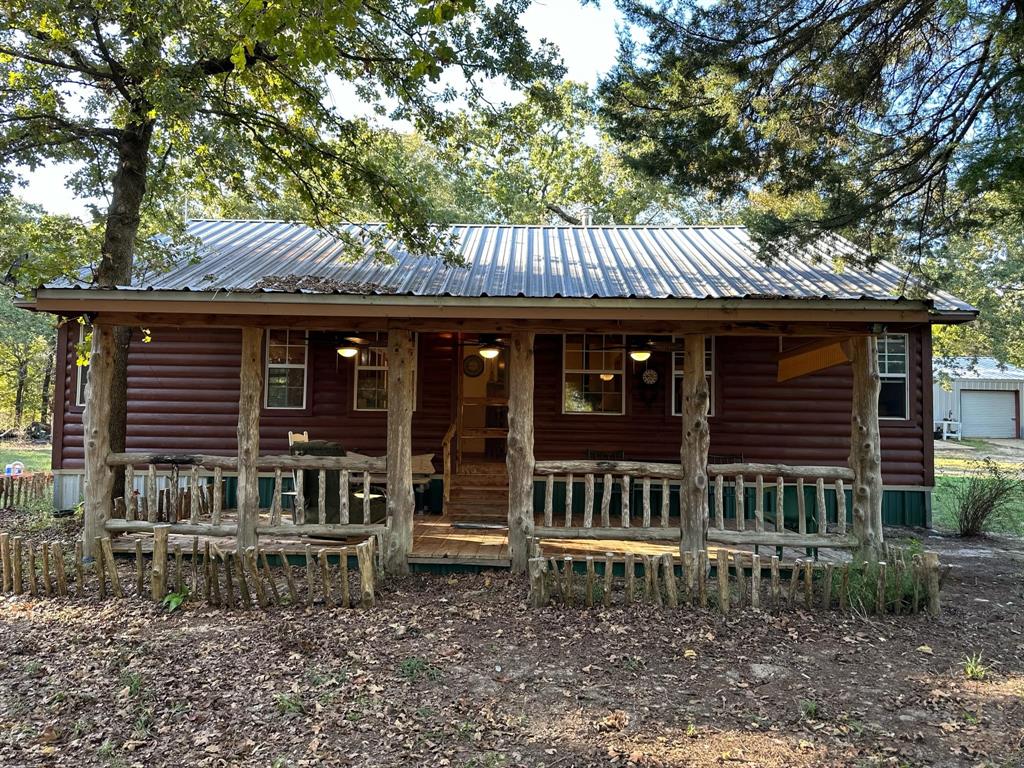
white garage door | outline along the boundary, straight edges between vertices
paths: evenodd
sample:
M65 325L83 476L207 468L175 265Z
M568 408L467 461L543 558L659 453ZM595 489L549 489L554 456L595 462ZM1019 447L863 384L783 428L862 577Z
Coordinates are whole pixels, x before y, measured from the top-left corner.
M1016 438L1016 401L1014 392L994 391L961 391L961 418L964 437Z

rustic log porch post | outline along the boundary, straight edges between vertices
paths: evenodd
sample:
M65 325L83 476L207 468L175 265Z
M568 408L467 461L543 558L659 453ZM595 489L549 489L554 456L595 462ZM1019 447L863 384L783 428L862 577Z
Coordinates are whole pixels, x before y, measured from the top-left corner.
M859 558L875 561L881 558L883 541L882 518L882 506L883 488L881 472L881 454L878 403L880 390L880 380L877 349L877 337L863 336L850 339L844 343L852 367L853 385L851 416L851 439L849 465L854 472L853 495L853 531L858 543Z
M393 329L388 331L387 366L387 500L390 529L387 536L385 564L387 573L409 573L409 560L412 549L415 502L412 467L412 416L414 399L413 374L415 363L415 346L412 331Z
M512 573L526 572L529 556L529 546L534 530L533 504L534 446L534 332L517 332L512 335L509 350L509 367L508 433L506 458L509 488L508 527L508 538Z
M709 509L707 465L710 439L708 419L709 393L705 368L705 335L692 334L684 336L684 352L681 459L680 525L681 529L680 552L684 558L688 553L698 562L697 557L705 548Z
M88 377L85 396L86 404L83 418L84 424L85 474L83 552L86 559L96 557L95 546L96 539L105 535L105 523L112 515L112 502L111 495L114 483L114 471L105 463L110 450L110 433L111 403L110 390L112 385L115 338L113 326L93 325Z
M238 513L237 546L239 553L257 545L256 529L259 515L258 461L259 453L259 426L263 389L263 374L262 355L263 329L258 327L244 327L242 331L242 344L238 422L237 429L238 473L237 502Z

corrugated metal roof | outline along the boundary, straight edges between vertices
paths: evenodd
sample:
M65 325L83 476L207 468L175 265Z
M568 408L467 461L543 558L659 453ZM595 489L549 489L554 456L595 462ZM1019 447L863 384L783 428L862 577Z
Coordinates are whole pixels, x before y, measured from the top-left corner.
M767 266L757 259L757 248L743 226L696 226L690 227L457 225L450 229L466 267L448 267L439 259L410 254L395 241L387 245L389 260L368 257L351 262L341 240L303 224L257 220L199 220L190 222L188 232L200 241L199 259L131 287L139 289L205 291L302 291L328 293L472 297L655 298L703 299L760 298L819 299L931 299L940 311L970 311L972 307L943 292L924 292L910 284L902 271L884 262L871 271L847 265L859 255L854 245L838 237ZM356 235L364 228L353 226L350 231Z
M936 374L946 375L953 379L986 380L1003 380L1024 381L1024 369L1019 368L1002 362L992 357L956 357L935 366Z

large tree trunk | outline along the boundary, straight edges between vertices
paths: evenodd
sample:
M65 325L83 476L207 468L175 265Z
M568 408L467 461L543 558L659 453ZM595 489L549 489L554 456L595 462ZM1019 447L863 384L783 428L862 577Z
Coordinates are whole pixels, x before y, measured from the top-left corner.
M683 557L688 553L696 559L703 552L705 545L709 512L707 467L710 438L708 419L709 391L705 368L705 336L693 334L684 336L683 412L682 420L680 508L681 528L680 552Z
M852 365L853 387L851 418L851 439L849 465L855 475L853 494L853 530L858 543L857 559L875 561L882 557L883 541L882 508L883 488L881 465L881 444L878 411L880 380L876 336L864 336L851 339L844 344Z
M516 332L512 336L509 352L509 388L507 453L506 460L509 486L508 511L508 538L512 573L525 573L528 566L530 543L534 533L533 502L534 451L535 427L534 423L535 337L534 332Z
M408 559L412 551L415 504L412 469L412 417L414 398L413 373L415 369L415 343L411 330L391 329L388 333L387 366L387 499L390 528L386 542L385 561L387 574L403 574L409 571Z
M112 195L107 217L100 263L96 275L96 285L104 287L129 284L132 280L135 243L140 223L140 212L146 189L150 145L153 131L153 122L143 121L129 125L121 131L118 140L118 165L112 180ZM124 452L126 444L127 401L127 362L132 328L117 326L114 330L113 371L109 387L110 413L109 417L110 451ZM112 493L115 498L124 495L123 475L117 472Z
M44 373L41 386L40 415L39 423L48 424L50 419L50 407L53 394L51 390L53 383L53 379L55 367L56 349L56 333L55 331L48 340L46 359L44 365Z
M18 362L17 370L16 387L14 409L15 407L14 420L14 425L16 429L20 429L23 423L25 406L25 395L27 386L28 372L28 361L22 360Z

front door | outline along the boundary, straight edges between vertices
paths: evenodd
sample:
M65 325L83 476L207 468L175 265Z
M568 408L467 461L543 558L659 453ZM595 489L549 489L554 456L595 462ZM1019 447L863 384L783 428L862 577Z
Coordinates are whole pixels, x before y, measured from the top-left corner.
M496 356L486 356L488 351L475 342L468 341L461 344L461 367L459 379L460 385L457 422L458 445L457 466L467 463L504 462L506 449L508 393L507 352L500 347Z

